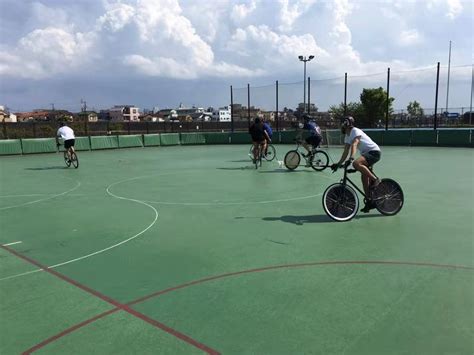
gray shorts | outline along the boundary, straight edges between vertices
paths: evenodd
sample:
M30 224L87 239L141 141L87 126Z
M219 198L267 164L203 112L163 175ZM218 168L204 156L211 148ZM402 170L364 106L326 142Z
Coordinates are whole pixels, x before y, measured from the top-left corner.
M369 165L370 166L374 165L374 164L380 160L381 156L381 151L377 150L372 150L361 155L365 158Z

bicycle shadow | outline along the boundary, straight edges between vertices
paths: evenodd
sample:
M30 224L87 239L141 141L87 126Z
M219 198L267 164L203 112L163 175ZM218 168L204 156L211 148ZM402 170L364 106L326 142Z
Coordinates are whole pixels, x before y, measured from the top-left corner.
M256 170L255 166L253 165L249 166L237 167L219 167L215 169L220 170L234 170L232 171L241 170Z
M67 169L67 167L65 166L50 166L46 167L39 167L25 168L25 170L31 170L35 171L50 170Z
M307 215L303 216L291 215L286 215L279 217L265 217L261 220L268 221L279 221L293 224L298 225L302 225L312 223L338 223L325 214L319 215ZM354 217L354 219L361 219L379 217L386 217L380 214L362 214Z
M285 173L289 174L302 173L314 173L314 171L312 170L289 170L285 168L281 167L283 168L277 168L277 169L261 171L261 173Z

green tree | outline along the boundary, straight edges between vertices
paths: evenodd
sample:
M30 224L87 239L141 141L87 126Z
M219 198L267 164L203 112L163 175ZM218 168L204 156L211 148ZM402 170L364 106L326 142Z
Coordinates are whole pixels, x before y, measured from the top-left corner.
M359 102L350 102L347 104L346 115L351 116L352 116L356 119L356 123L358 121L360 117L364 116L364 109L361 103ZM344 117L344 103L340 103L339 105L333 105L329 107L329 112L334 120L338 121L342 121Z
M364 115L358 119L356 118L356 122L358 126L365 127L371 127L376 126L379 120L385 121L385 117L387 105L387 92L381 87L374 89L363 89L360 98L361 103L364 109ZM393 109L392 104L395 99L391 96L388 103L389 105L389 115L393 113Z
M424 115L424 111L420 104L416 100L411 102L410 102L407 107L407 111L411 120L417 120L419 121Z

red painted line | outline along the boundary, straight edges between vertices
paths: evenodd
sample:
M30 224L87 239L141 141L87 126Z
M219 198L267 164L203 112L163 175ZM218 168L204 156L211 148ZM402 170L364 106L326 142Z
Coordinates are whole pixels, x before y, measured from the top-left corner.
M73 326L49 338L34 346L23 352L23 354L30 354L49 344L62 337L74 331L95 321L108 315L116 312L120 310L119 308L114 308L110 310L102 313L84 321Z
M357 264L368 265L366 264L389 265L414 266L427 267L474 270L474 267L460 265L438 264L434 263L412 262L390 261L327 261L323 262L315 262L295 264L281 265L258 268L228 273L209 277L193 281L156 292L142 297L130 302L126 303L126 305L134 305L142 302L157 296L184 288L218 279L239 275L266 271L287 268L294 268L312 266L337 265L344 265Z
M460 265L440 264L435 263L413 262L391 261L327 261L323 262L317 262L294 264L281 265L258 268L251 269L228 273L213 276L193 281L156 292L142 297L128 303L125 305L130 306L161 295L167 293L195 285L223 278L245 274L288 268L292 268L312 266L337 265L369 265L373 264L378 265L393 265L408 266L427 267L451 269L455 269L474 270L474 267ZM84 326L89 324L98 319L102 318L119 310L119 308L116 308L109 311L105 312L65 330L39 344L43 346L56 340Z
M113 311L120 310L124 311L160 329L180 339L193 346L213 355L219 354L219 352L211 348L168 326L155 320L150 318L143 314L113 299L70 278L48 267L43 265L36 261L21 254L10 248L0 244L1 248L18 257L57 277L66 282L71 284L96 297L116 307ZM53 336L49 342L45 341L25 351L23 354L29 354L32 352L57 339L65 334L59 336L59 333L58 336ZM77 325L69 329L66 334L71 332L102 317L96 316L94 320L85 320L81 326ZM111 309L108 313L112 313Z

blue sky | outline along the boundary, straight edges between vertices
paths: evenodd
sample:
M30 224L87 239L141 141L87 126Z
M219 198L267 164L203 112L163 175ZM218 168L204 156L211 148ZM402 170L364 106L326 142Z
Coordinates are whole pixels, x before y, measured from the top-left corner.
M271 110L275 95L273 83L294 83L282 87L280 106L294 106L303 99L303 66L297 55L315 55L315 59L307 64L307 74L312 80L312 99L322 110L343 100L341 79L323 80L343 77L346 71L350 77L349 98L356 100L362 87L385 87L386 69L391 67L395 108L405 108L408 101L416 99L426 107L434 107L434 89L437 61L442 65L439 105L445 104L449 40L453 43L449 106L468 106L470 102L471 70L473 59L473 6L471 1L455 0L427 0L423 1L393 0L358 1L352 0L136 0L47 0L37 1L0 0L0 103L16 111L52 106L78 112L81 98L95 109L107 108L115 104L134 104L142 108L188 106L223 106L230 103L230 86L243 89L249 82L255 93L254 103ZM246 101L245 90L236 90L236 101Z

